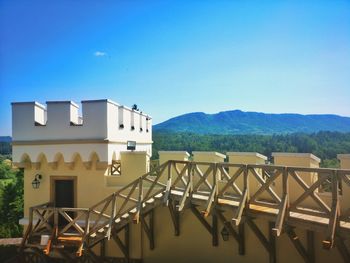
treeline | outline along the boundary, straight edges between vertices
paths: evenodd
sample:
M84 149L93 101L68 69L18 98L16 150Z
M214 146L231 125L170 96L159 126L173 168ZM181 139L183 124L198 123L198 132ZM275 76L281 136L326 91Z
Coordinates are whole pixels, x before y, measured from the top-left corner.
M350 133L330 132L320 132L311 134L297 133L285 135L202 135L191 133L159 133L155 132L153 135L153 159L158 159L158 150L184 150L190 153L193 151L215 151L225 153L229 151L248 152L258 152L270 157L272 152L289 152L312 153L322 159L321 166L328 167L337 167L338 163L336 159L336 154L346 153L350 153Z
M3 155L10 155L12 152L12 147L10 142L4 142L0 141L0 154Z
M22 236L23 227L18 224L19 219L23 217L23 171L12 167L11 160L7 159L11 156L5 156L0 154L0 219L0 238L17 237Z

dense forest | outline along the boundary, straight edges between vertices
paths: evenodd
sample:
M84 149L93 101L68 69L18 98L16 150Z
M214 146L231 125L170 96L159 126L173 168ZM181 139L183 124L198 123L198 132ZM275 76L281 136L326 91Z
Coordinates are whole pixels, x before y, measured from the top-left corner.
M169 133L153 132L153 159L158 159L158 150L185 150L190 153L193 151L215 151L225 153L230 151L253 152L258 152L270 157L272 152L289 152L312 153L322 159L322 167L338 167L338 162L335 155L342 153L350 153L350 133L330 132L321 132L310 134L298 133L283 135L202 135L191 133Z

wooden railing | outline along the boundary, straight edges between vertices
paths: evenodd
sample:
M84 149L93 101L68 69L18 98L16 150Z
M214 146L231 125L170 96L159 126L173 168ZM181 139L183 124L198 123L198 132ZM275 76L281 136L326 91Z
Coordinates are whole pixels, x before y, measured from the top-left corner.
M30 243L30 237L44 232L51 233L51 239L45 250L48 254L51 245L56 243L68 233L73 233L82 240L78 245L77 255L80 255L84 244L95 243L103 239L111 237L113 228L122 223L124 219L130 218L137 223L140 216L155 199L162 201L158 202L167 205L171 198L178 198L178 211L183 210L187 204L195 200L203 200L202 216L206 217L210 214L215 206L229 204L234 209L233 224L239 225L244 211L256 211L270 209L275 217L274 233L279 237L286 222L297 215L310 216L326 219L327 235L324 240L324 247L329 248L333 246L334 236L340 220L350 222L350 210L342 214L340 208L339 193L340 195L339 182L343 182L343 187L350 187L350 170L292 167L265 165L253 165L176 161L169 161L152 169L152 170L89 208L57 208L47 204L30 208L29 225L24 238L23 246ZM318 192L319 186L331 178L329 201L326 202ZM34 225L34 218L38 219ZM291 183L293 187L291 192Z

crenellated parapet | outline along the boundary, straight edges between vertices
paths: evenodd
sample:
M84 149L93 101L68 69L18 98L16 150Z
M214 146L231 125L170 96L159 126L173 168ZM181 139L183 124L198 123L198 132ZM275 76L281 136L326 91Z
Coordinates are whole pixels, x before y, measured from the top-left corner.
M91 161L90 155L95 152L101 161L110 163L113 160L120 159L120 152L128 150L126 146L128 141L135 141L137 146L135 151L145 151L151 156L152 134L152 120L150 116L139 111L121 105L108 99L102 100L86 100L81 102L82 107L71 101L49 101L44 105L37 102L12 102L13 157L15 163L22 162L25 155L34 163L39 157L44 154L48 162L54 162L56 154L61 154L66 162L71 162L73 156L78 153L81 157L82 161L87 162Z

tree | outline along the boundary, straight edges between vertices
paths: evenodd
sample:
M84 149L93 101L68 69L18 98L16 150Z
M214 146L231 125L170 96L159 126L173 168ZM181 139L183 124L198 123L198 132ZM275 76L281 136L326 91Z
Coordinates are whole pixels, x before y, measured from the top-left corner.
M0 205L0 238L13 237L18 237L22 236L22 232L23 230L22 226L18 223L19 219L23 217L23 170L15 170L11 169L10 171L6 170L5 171L14 175L12 181L4 186L2 190L1 200ZM9 178L9 175L5 173L5 177ZM0 164L4 165L4 161Z

